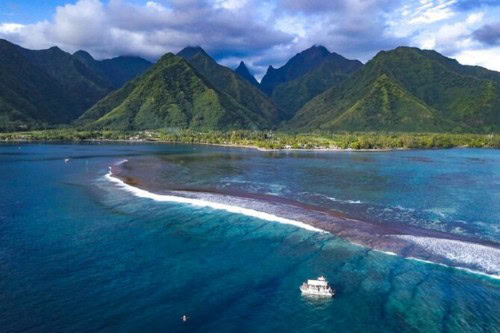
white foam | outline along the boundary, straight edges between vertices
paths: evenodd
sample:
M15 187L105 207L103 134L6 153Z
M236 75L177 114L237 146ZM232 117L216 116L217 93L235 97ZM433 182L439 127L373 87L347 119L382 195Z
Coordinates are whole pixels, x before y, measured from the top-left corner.
M398 256L398 254L390 251L385 251L377 249L374 249L375 251L386 254L387 255L394 256Z
M362 202L363 201L357 200L343 200L337 199L333 197L325 197L328 199L332 201L345 203L354 204L361 204Z
M122 188L138 197L151 199L160 202L172 202L192 205L199 207L207 207L219 210L223 210L231 213L240 214L268 221L271 221L295 226L306 230L323 233L327 233L326 231L301 222L276 216L268 213L258 211L251 209L219 203L196 199L170 195L162 195L149 192L129 185L117 178L112 176L111 167L109 172L106 176L107 179L117 184Z
M393 208L404 211L414 212L415 210L416 209L404 207L400 205L397 205L393 207Z
M493 279L500 280L500 275L498 275L490 274L473 270L467 268L459 267L451 267L447 265L426 260L413 257L407 257L407 259L409 259L427 264L443 266L444 267L457 269L465 271L469 273L476 274L488 277Z
M496 279L500 279L500 250L495 248L482 245L452 240L427 237L422 237L407 235L393 235L393 237L400 238L414 243L434 253L448 258L459 264L464 264L476 266L488 272L493 272L494 274L485 273L463 267L454 267L471 273L483 275ZM268 221L291 225L310 231L322 233L329 233L326 231L312 226L302 222L289 219L251 209L220 203L204 200L171 195L162 195L149 192L127 184L121 180L112 176L111 166L110 171L105 177L110 181L115 183L123 189L133 194L138 197L150 199L160 202L172 202L192 205L199 207L207 207L232 213L244 215ZM429 261L412 257L407 258L426 263L450 267L444 264ZM397 253L375 249L374 250L393 256L397 256ZM349 243L362 247L366 246L352 242ZM119 162L119 164L126 162L126 160ZM335 198L330 199L337 201Z
M487 276L494 276L500 278L500 249L483 245L454 240L406 235L394 235L394 237L406 240L414 243L428 251L451 260L458 265L480 268L483 271L488 273ZM470 270L466 267L456 267L461 269Z

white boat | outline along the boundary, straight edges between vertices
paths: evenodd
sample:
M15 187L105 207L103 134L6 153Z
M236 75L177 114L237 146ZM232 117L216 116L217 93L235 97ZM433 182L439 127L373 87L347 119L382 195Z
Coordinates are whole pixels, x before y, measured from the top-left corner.
M302 294L326 297L331 297L335 295L335 291L331 288L326 280L323 276L319 276L317 280L312 280L310 279L303 283L300 287Z

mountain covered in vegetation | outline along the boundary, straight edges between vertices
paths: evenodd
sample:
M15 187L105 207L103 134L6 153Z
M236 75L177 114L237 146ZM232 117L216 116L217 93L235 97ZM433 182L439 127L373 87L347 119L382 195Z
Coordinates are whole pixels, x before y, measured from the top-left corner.
M465 66L452 59L447 58L434 51L405 47L400 47L394 50L381 52L361 69L339 85L330 88L304 105L284 127L298 131L326 130L331 131L408 131L445 132L449 131L466 132L487 132L500 130L500 73L473 66Z
M240 104L254 113L262 115L270 124L278 125L283 118L283 112L272 100L256 87L229 68L218 64L200 47L187 47L177 54L186 60L218 90L225 93L230 96Z
M259 85L243 62L235 71L218 64L201 47L187 47L176 55L166 54L154 65L143 59L134 57L122 57L99 61L83 50L72 55L55 47L45 50L28 50L4 40L0 40L0 131L14 131L72 123L89 128L127 130L167 128L206 130L255 129L279 129L297 132L381 131L422 132L460 132L487 133L500 131L500 73L476 66L465 66L434 51L407 47L400 47L390 51L382 51L365 65L356 60L349 60L320 46L315 46L298 54L278 69L270 69Z
M260 88L267 94L271 96L275 88L279 85L295 79L305 74L321 64L331 53L323 46L314 46L297 54L293 57L283 66L277 69L272 66L270 66L261 81Z
M246 108L229 95L219 90L215 87L183 58L170 53L165 55L151 68L144 74L128 83L120 89L112 93L102 100L80 117L79 124L86 124L90 128L100 128L126 130L168 128L188 128L202 130L247 128L254 129L269 128L270 124L263 115Z
M44 50L29 50L16 45L5 40L0 40L0 130L15 130L40 127L55 124L70 123L116 87L115 83L119 81L120 77L126 80L138 74L138 66L131 70L132 66L120 59L98 62L94 60L97 64L106 63L106 68L113 68L109 71L117 74L111 78L82 61L79 56L72 55L56 47Z
M340 55L335 53L329 53L322 61L321 63L303 75L293 80L278 85L273 91L272 98L286 113L286 119L291 119L301 107L313 98L328 89L341 83L353 73L359 70L363 65L360 61L347 59Z
M115 89L120 88L127 82L135 78L149 68L152 64L152 63L142 58L133 56L121 56L110 59L100 60L95 60L88 52L80 50L74 53L74 56L92 70L106 80L108 85Z
M48 123L63 122L71 120L71 115L67 111L76 109L76 104L68 98L67 88L59 81L25 57L21 48L4 40L0 40L0 131L12 131L27 128L31 125L41 126Z
M57 47L53 47L45 50L30 50L19 47L20 52L33 64L42 70L60 83L64 88L63 92L68 100L74 103L75 107L71 109L67 110L69 117L68 119L74 119L108 93L112 88L107 84L106 80L69 53L63 51Z
M243 61L241 61L239 65L235 70L235 72L252 84L253 86L258 87L259 87L259 83L251 73Z

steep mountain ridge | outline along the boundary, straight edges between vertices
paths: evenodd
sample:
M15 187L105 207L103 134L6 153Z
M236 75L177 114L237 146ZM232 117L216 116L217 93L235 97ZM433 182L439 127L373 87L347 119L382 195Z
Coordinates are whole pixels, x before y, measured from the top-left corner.
M57 47L41 50L32 50L26 49L5 40L0 40L0 64L1 68L0 87L0 130L14 130L34 128L56 124L68 123L77 118L117 86L113 84L120 80L128 79L128 76L136 76L141 68L132 68L126 64L131 62L128 58L119 57L108 61L97 62L87 52L81 51L73 55L63 51ZM100 66L102 64L116 75L109 77L92 65Z
M120 130L167 128L189 128L203 130L244 128L253 129L259 129L268 128L269 124L262 116L243 107L231 97L215 88L210 82L201 75L186 61L181 57L170 54L166 54L148 71L100 101L79 119L79 123L85 123L91 128L122 129Z
M309 102L300 109L292 120L284 126L295 130L306 131L318 129L327 130L379 130L392 131L396 130L417 131L498 131L500 127L500 102L499 73L480 68L462 65L433 51L423 51L416 48L400 47L390 51L382 51L365 65L362 69L338 86L329 89ZM379 78L385 75L385 83L390 82L394 94L388 95L391 115L384 114L388 110L379 104L371 92L380 84ZM405 122L397 122L396 119L406 119L409 108L417 112L413 117L422 121L415 121L413 126L407 126ZM357 119L353 116L341 116L347 111L360 115ZM366 122L367 117L371 119L386 119L379 122L374 121ZM349 128L343 128L345 119L349 119ZM429 127L417 125L421 123Z
M74 102L76 108L66 111L72 114L70 118L74 119L100 99L110 92L111 88L103 78L70 54L63 51L57 47L53 47L45 50L30 50L19 47L20 51L28 60L51 76L61 84L65 88L64 93L67 94L67 98Z
M225 93L230 96L245 108L250 109L253 113L260 114L272 124L278 125L283 118L283 111L267 96L261 91L230 69L224 66L218 64L200 47L187 47L177 54L185 59L218 90Z
M313 46L312 47L297 54L293 57L283 66L277 69L272 66L269 67L260 84L262 90L267 94L271 96L276 87L281 84L295 79L305 74L322 63L330 53L324 46Z
M125 83L135 78L149 68L152 64L152 63L142 58L133 56L121 56L110 59L100 60L95 60L88 52L80 50L72 54L89 68L106 80L108 85L115 89L122 87Z
M253 75L252 75L243 61L241 61L239 65L235 70L235 72L252 84L253 86L258 87L259 87L259 83L258 82Z
M70 111L77 109L78 105L67 96L71 93L63 84L27 58L22 48L5 40L0 40L0 130L14 130L27 129L31 126L39 127L58 122L69 122L72 118L74 113Z
M277 86L272 93L272 99L287 113L286 120L292 118L297 111L304 105L313 98L331 87L341 83L353 73L364 67L360 61L347 59L335 53L330 53L316 68L294 80L283 83Z

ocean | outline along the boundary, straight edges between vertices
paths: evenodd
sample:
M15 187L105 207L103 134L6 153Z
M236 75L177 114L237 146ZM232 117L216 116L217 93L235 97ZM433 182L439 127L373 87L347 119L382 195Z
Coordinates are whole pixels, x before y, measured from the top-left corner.
M379 152L274 151L195 145L103 143L81 144L0 144L0 332L399 332L500 332L500 150L484 149L415 150ZM302 296L298 288L304 280L324 275L337 292L332 299L318 299Z

